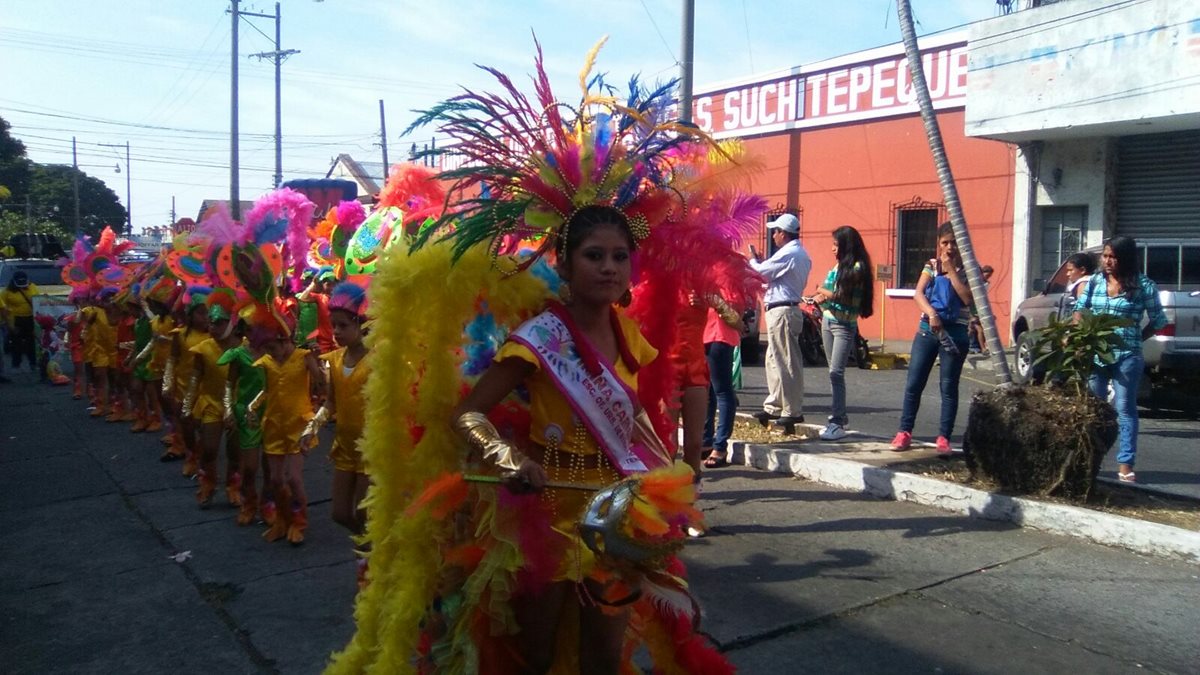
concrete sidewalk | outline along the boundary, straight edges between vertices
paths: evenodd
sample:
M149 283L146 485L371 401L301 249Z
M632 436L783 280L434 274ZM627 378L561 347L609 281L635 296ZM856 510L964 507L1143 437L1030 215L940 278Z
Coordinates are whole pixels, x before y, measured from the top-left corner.
M706 629L744 673L939 673L1195 672L1200 656L1200 567L1147 557L991 522L974 520L915 505L877 500L855 493L743 468L726 468L706 474L702 504L711 528L710 537L690 542L685 552L697 594L706 608ZM300 548L261 542L258 528L238 528L222 500L210 511L198 511L192 499L193 483L179 475L179 464L159 464L156 439L129 434L124 426L90 420L66 390L16 384L0 387L0 659L5 673L316 673L353 631L354 568L348 539L328 518L329 465L315 454L305 472L313 504L309 540Z

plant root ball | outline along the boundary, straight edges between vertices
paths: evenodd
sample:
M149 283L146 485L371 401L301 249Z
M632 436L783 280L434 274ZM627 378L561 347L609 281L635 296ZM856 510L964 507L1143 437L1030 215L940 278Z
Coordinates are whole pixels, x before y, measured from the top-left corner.
M1011 385L977 393L972 399L964 442L970 468L983 478L993 481L1005 492L1041 496L1055 495L1078 501L1086 501L1105 454L1117 436L1116 414L1111 405L1089 394L1080 395L1060 387Z

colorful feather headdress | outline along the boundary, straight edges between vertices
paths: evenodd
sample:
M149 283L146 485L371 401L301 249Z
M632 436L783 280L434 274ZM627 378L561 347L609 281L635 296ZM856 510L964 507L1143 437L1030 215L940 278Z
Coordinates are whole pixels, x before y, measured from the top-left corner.
M423 112L408 130L431 124L454 141L447 147L422 153L427 156L450 155L462 166L440 172L436 177L449 183L449 191L458 200L415 240L418 248L433 237L452 238L456 259L479 242L489 242L493 257L513 253L522 245L534 241L536 254L524 260L525 267L555 246L573 215L585 206L602 205L616 208L626 216L636 240L646 239L652 228L684 204L678 194L665 188L671 173L670 149L690 140L709 139L695 128L662 119L672 100L674 81L648 92L635 77L630 80L628 95L620 101L601 77L590 75L603 39L593 47L579 76L582 100L574 106L561 102L551 90L540 47L537 43L535 95L532 100L518 90L507 76L492 68L480 66L495 77L504 92L497 94L466 91ZM479 197L467 196L480 189Z
M328 307L330 311L337 310L342 310L362 319L366 319L367 299L367 293L364 287L351 281L344 281L333 288L330 293Z
M132 242L118 243L116 234L106 225L94 247L87 236L80 236L73 247L70 261L62 268L61 277L65 283L75 288L84 289L93 294L104 288L115 288L127 285L132 275L131 271L120 262L119 256L135 246Z

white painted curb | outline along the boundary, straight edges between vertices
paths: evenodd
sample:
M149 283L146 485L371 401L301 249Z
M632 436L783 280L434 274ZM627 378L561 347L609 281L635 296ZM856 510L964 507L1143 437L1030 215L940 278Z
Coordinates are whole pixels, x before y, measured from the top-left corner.
M1146 554L1179 558L1194 563L1200 563L1200 532L1062 504L1043 502L1027 498L995 494L965 486L843 459L828 457L760 444L731 442L731 461L762 470L790 474L810 480L867 493L880 498L914 502L981 519L1003 521L1056 534L1082 538L1104 545L1120 547Z

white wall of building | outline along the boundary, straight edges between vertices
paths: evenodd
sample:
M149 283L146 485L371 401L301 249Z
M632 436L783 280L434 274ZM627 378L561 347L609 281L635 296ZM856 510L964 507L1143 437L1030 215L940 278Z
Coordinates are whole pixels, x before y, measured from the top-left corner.
M1033 280L1038 277L1041 257L1041 207L1086 207L1086 247L1097 246L1112 232L1112 166L1114 149L1112 142L1105 138L1085 138L1081 139L1024 144L1018 150L1015 167L1012 297L1020 300L1033 294Z
M1200 128L1200 3L1193 0L1144 0L1137 2L1114 2L1110 0L1074 0L989 19L972 25L969 35L969 82L965 120L966 134L1012 141L1089 136L1114 136Z

